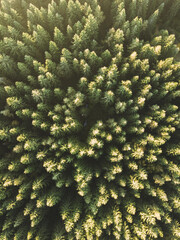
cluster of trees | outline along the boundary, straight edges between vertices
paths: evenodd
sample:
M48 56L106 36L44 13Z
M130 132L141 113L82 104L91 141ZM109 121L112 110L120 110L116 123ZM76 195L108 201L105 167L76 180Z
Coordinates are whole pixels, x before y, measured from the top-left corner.
M180 238L180 178L179 155L180 151L179 140L179 119L178 98L180 94L180 62L175 58L179 50L177 46L180 21L178 14L180 10L180 0L51 0L42 1L28 0L1 0L0 19L0 239L5 240L51 240L69 239L85 240L104 239L137 240L158 239L175 240Z

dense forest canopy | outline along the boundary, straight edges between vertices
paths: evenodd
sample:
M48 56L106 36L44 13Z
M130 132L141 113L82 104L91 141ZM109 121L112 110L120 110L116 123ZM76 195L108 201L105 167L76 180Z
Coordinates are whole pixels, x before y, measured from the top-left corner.
M180 202L179 131L180 61L179 53L180 33L180 0L174 0L20 0L1 0L0 15L0 240L75 240L131 240L148 240L152 239L173 240L180 240Z

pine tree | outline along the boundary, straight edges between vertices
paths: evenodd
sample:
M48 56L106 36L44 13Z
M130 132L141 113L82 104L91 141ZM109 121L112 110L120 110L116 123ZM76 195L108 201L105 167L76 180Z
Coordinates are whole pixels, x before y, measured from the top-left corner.
M179 179L180 175L179 160L179 110L178 105L180 93L180 63L176 58L178 50L176 43L178 36L170 33L171 23L177 33L178 12L180 8L179 0L112 0L75 0L48 0L44 1L24 0L1 0L0 23L0 239L5 240L50 240L75 239L79 240L108 239L126 240L131 239L157 239L178 240L180 236L180 202ZM168 11L169 17L166 22L166 11Z

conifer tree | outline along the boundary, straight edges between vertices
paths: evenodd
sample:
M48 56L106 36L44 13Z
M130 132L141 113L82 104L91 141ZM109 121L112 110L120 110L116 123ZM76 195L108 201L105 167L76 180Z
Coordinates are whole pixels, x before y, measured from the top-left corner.
M1 0L0 19L0 240L92 240L96 239L103 240L140 240L155 239L178 240L180 236L180 204L179 129L180 63L175 57L178 53L175 36L168 31L172 22L178 22L179 0L159 0L48 0L44 1L24 0ZM163 20L167 10L169 15L168 21Z

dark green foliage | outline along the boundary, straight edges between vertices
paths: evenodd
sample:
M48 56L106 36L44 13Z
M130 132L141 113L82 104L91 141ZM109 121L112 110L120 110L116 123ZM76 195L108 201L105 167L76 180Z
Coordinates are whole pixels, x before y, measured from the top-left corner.
M86 240L115 240L146 240L151 239L178 240L180 236L180 196L179 179L180 175L179 160L179 119L178 98L180 94L180 63L174 58L178 52L176 44L178 37L168 32L171 24L174 33L179 31L177 26L180 1L157 0L79 0L35 1L2 0L0 14L0 240L7 240L61 240L73 239ZM164 21L166 10L169 15L168 21Z

